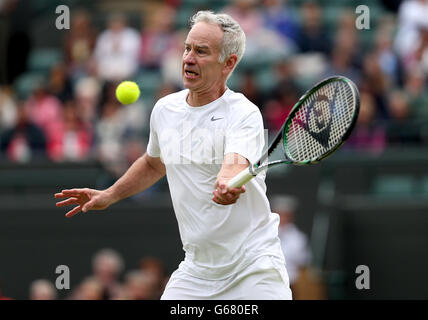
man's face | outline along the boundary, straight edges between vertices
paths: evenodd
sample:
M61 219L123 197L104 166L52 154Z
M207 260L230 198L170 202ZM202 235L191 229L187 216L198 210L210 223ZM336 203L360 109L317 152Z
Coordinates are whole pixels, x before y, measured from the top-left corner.
M193 26L188 35L185 42L185 49L183 54L182 67L182 75L184 87L196 92L202 92L214 90L223 84L226 78L224 67L225 63L220 63L219 58L223 32L219 26L203 22L199 22Z

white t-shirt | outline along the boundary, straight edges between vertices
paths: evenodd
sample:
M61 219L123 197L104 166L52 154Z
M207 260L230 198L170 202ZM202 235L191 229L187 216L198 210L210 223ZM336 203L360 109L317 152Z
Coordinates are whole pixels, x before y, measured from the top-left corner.
M139 61L139 56L141 41L139 33L135 30L131 28L126 28L119 32L113 32L109 30L105 31L98 37L94 53L98 75L104 80L110 80L115 81L119 79L126 79L132 77L138 69Z
M399 55L403 57L413 53L420 45L421 40L419 28L428 28L428 2L423 3L418 0L413 0L411 1L405 1L400 5L398 15L398 24L395 42L395 48Z
M262 117L258 108L241 94L227 89L220 98L204 106L192 107L186 103L188 89L171 94L159 100L152 111L150 123L150 135L147 152L150 157L160 157L165 164L168 182L185 254L185 258L179 267L182 271L203 279L225 279L250 264L257 258L263 255L271 255L284 259L278 236L279 216L271 212L266 194L265 175L261 174L246 184L246 192L242 194L236 203L231 205L219 205L212 200L214 185L222 164L224 155L228 153L238 153L253 163L260 157L264 144L264 134Z

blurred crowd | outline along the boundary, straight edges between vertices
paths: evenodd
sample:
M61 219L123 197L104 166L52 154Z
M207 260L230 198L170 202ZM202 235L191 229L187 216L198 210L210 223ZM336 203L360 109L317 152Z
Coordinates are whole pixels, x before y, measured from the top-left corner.
M274 132L280 126L299 96L318 80L336 74L347 76L357 84L361 93L361 110L357 127L346 146L354 149L367 150L378 153L388 146L414 145L419 146L427 142L428 98L427 84L428 64L428 0L408 0L401 3L397 12L384 8L381 15L370 21L370 30L357 30L355 8L346 8L339 12L333 28L326 25L324 8L316 1L301 1L299 6L289 6L286 0L234 0L225 3L223 11L233 16L242 26L247 36L247 50L232 89L242 92L261 109L267 128ZM145 150L148 134L148 125L152 104L143 99L127 107L121 106L115 96L115 89L119 81L133 79L144 71L157 72L162 79L153 96L154 100L182 88L180 64L186 31L175 27L183 1L148 2L142 11L141 29L131 28L125 13L115 12L108 16L104 30L94 28L91 11L73 10L71 14L71 28L63 33L63 61L52 67L47 78L36 83L29 97L22 99L15 93L13 85L0 86L0 158L23 163L39 158L47 158L54 162L98 160L118 176ZM258 76L259 69L251 67L263 55L281 57L271 60L267 79L272 84L263 90L263 81ZM370 32L373 36L368 43L363 41L364 35Z
M124 260L120 253L113 249L109 248L104 248L95 253L92 260L92 273L85 277L75 284L71 284L69 288L58 290L55 282L49 279L37 279L29 284L27 300L56 300L60 299L71 300L159 300L167 281L169 277L166 273L164 265L158 258L149 256L143 257L139 262L137 268L130 270L125 269ZM16 299L13 297L3 296L0 290L0 300L5 299Z

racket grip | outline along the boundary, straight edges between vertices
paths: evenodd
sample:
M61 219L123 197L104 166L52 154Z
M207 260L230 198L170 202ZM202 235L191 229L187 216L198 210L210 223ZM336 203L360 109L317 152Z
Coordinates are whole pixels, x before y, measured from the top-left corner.
M253 178L256 176L250 172L249 167L242 171L234 177L228 181L228 185L227 183L228 188L235 188L240 187L245 184Z

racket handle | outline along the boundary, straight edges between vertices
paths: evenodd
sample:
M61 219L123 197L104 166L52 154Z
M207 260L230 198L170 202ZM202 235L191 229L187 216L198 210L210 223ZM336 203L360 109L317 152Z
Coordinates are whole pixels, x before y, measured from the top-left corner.
M240 187L245 184L253 178L256 176L250 172L249 167L245 169L238 174L236 176L229 180L228 184L228 188L235 188Z

